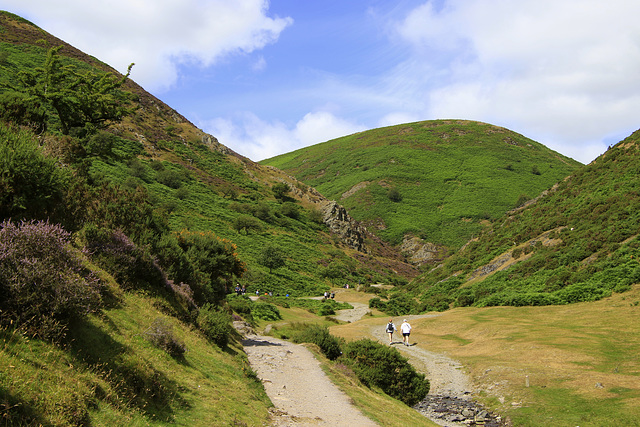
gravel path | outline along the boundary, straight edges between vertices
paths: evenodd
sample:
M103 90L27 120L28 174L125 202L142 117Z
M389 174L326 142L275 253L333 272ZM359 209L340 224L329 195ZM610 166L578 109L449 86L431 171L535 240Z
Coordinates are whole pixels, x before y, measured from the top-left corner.
M242 341L251 365L263 383L267 394L275 406L277 411L272 411L275 426L378 426L374 422L364 416L351 402L349 397L330 381L320 367L320 364L310 351L303 346L275 338L256 335L249 335Z
M431 384L430 394L441 395L446 395L459 398L465 398L472 392L473 388L470 380L464 371L463 366L458 362L450 358L443 354L433 352L419 346L415 342L409 347L402 345L402 333L396 332L394 336L393 346L403 353L417 370L426 374ZM370 332L371 337L383 343L388 343L388 336L384 331L384 325L371 327ZM429 317L435 317L435 315L404 316L410 323L413 319Z
M272 337L256 335L250 332L242 342L251 365L263 383L267 394L276 408L272 413L274 426L376 426L377 424L365 417L350 401L349 397L329 381L312 353L303 346ZM401 333L396 333L392 345L400 351L418 371L426 374L432 386L426 399L414 408L438 424L449 427L476 425L471 423L480 414L485 420L485 427L503 425L498 417L486 411L471 400L473 386L460 363L442 354L429 351L418 343L410 346L403 346ZM335 317L345 322L357 322L370 311L367 304L349 302L354 308L339 311ZM388 344L388 337L384 330L384 324L369 328L369 338ZM410 322L415 319L438 315L405 316Z

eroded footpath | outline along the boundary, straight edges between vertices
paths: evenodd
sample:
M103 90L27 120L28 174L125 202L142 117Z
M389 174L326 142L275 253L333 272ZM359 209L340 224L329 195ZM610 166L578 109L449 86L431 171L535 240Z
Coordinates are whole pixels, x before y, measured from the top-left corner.
M365 427L378 425L363 415L351 402L349 397L330 381L320 367L320 363L308 349L303 346L273 337L256 335L247 335L243 342L250 364L264 385L265 391L276 408L272 413L274 426L360 426Z

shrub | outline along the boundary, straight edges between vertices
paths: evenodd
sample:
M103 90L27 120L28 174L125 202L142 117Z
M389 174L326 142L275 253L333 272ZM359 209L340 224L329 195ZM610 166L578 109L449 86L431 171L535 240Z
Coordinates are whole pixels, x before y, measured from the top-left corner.
M174 335L172 326L166 319L160 318L156 318L152 323L145 333L146 338L157 347L167 352L170 356L175 358L183 356L186 350L186 346Z
M227 346L232 330L230 325L231 317L226 313L215 308L217 307L210 304L205 304L200 310L197 319L197 325L209 340L221 348Z
M278 309L275 305L267 303L258 302L253 306L252 310L252 314L255 318L269 321L283 319Z
M388 190L387 195L388 199L393 202L401 202L403 199L403 197L397 188L392 188Z
M126 291L138 288L160 288L169 287L164 274L151 255L136 245L121 231L98 227L92 224L87 224L81 231L79 235L85 246L83 250L90 257L102 268L111 274Z
M247 321L251 323L253 322L253 319L251 305L251 301L247 296L242 296L228 295L227 299L229 306L234 312L238 314Z
M281 205L280 209L280 213L283 215L293 219L299 219L301 215L300 212L301 207L293 202L285 202Z
M45 156L35 137L32 133L20 130L15 130L0 123L0 219L12 218L17 219L45 219L54 216L62 204L71 175L65 170L56 166L56 159Z
M317 345L328 359L333 360L337 359L342 353L339 339L330 334L328 328L313 324L311 324L303 330L295 334L292 339L296 343L312 343Z
M320 306L320 307L317 314L320 316L324 316L335 315L335 310L332 306L331 304L324 304Z
M368 339L363 339L358 341L347 343L343 348L342 362L352 369L361 382L369 387L378 387L390 396L400 400L410 406L422 400L429 393L430 384L423 374L418 373L398 351Z
M252 216L243 214L235 218L233 222L233 228L240 232L243 231L247 234L252 231L260 232L264 229L260 220Z
M184 230L174 236L183 254L177 253L179 264L174 265L172 272L175 276L174 280L182 281L189 284L194 293L194 298L198 304L208 303L216 303L224 298L227 280L234 276L241 277L245 269L244 263L239 260L235 251L237 247L228 240L220 238L211 232L192 232Z
M101 285L98 279L90 272L83 268L77 252L74 252L69 243L69 234L60 225L53 225L46 222L23 222L16 224L6 221L0 224L0 323L5 324L13 323L43 338L56 339L61 337L70 319L95 311L101 306Z

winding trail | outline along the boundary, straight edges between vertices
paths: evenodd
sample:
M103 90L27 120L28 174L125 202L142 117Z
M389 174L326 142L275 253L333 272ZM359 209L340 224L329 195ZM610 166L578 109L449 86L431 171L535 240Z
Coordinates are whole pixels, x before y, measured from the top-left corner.
M272 415L274 426L351 426L374 427L378 425L367 418L351 403L350 398L331 382L322 370L318 361L308 349L301 345L271 337L255 335L249 335L242 342L252 367L262 381L267 394L276 408Z
M463 398L467 398L473 389L471 381L460 363L443 354L433 352L419 346L414 343L409 347L402 345L401 333L395 333L392 345L404 354L418 371L426 374L430 382L431 386L429 394L436 395L446 395L452 397ZM370 337L381 342L388 342L388 337L384 330L384 326L370 327ZM421 318L434 317L438 315L414 315L403 317L410 321ZM399 336L396 340L395 334Z
M276 408L272 413L273 426L378 426L374 422L364 416L352 403L349 397L335 386L321 369L320 364L310 351L303 346L268 336L257 335L251 331L245 337L243 342L250 364L261 380L267 394ZM402 336L398 333L391 345L398 349L418 371L425 374L430 381L431 387L429 394L432 398L457 399L470 402L473 385L460 363L443 354L430 351L414 341L411 346L402 346ZM370 311L367 304L348 301L355 308L338 311L335 317L342 321L353 323L361 319ZM377 324L366 329L369 338L388 344L388 337L384 330L384 324ZM433 414L422 412L431 420L444 426L464 426L469 424L448 421L444 421ZM416 319L439 316L437 314L403 316L411 322Z

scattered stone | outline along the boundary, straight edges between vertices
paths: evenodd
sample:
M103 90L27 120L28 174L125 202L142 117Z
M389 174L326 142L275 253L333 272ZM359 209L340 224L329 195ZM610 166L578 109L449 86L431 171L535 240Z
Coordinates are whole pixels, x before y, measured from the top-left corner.
M460 426L476 426L483 425L486 427L503 427L507 425L502 422L501 417L488 411L478 403L471 400L463 399L446 395L429 395L424 399L412 407L439 425L455 427Z

